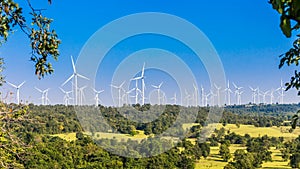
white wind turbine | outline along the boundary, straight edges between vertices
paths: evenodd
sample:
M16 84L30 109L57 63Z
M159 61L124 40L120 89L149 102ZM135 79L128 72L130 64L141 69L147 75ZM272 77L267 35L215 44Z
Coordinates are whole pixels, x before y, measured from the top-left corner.
M205 106L205 102L204 104L205 99L205 95L203 86L201 84L201 102L202 106Z
M42 95L41 97L42 103L42 105L47 105L47 101L49 101L48 94L49 88L45 90L42 90L36 87L34 88L39 91Z
M220 106L220 93L221 87L220 87L215 84L214 85L217 90L217 96L218 106Z
M103 90L98 91L94 88L92 88L95 94L95 107L98 107L98 105L101 101L99 97L99 94L103 93L105 91Z
M162 104L161 103L161 95L160 97L161 93L160 95L161 86L163 85L163 82L161 82L158 86L152 85L151 86L157 90L158 96L158 105Z
M129 94L133 92L135 89L134 87L133 89L126 91L124 91L124 95L123 93L122 99L125 103L127 106L128 102L128 97L130 97ZM124 99L125 97L125 101Z
M274 96L274 89L271 89L270 94L270 104L273 104Z
M83 105L83 101L85 98L84 89L88 87L86 86L82 86L84 87L81 87L78 89L79 93L79 105Z
M215 104L215 99L213 99L219 95L216 94L212 92L214 91L210 90L210 95L209 95L211 98L211 106L214 106Z
M241 90L237 91L236 95L237 93L238 105L241 105L241 95L242 95L244 91L239 91Z
M275 90L280 92L277 93L279 93L280 99L280 103L283 104L283 99L285 95L284 96L284 92L286 89L284 86L282 79L281 80L281 84L279 88Z
M267 94L271 91L267 91L263 92L261 90L261 94L263 98L263 104L267 104L266 99Z
M145 80L144 82L145 76L144 77L145 68L145 64L144 62L142 69L141 76L137 77L136 77L130 80L135 80L136 82L136 105L138 101L137 95L138 97L138 94L137 94L139 90L138 87L138 80L142 80L142 88L141 92L142 98L142 105L146 104L145 103L145 86L146 88L145 84Z
M196 85L194 84L193 83L194 92L194 96L195 106L198 106L198 89Z
M231 96L230 96L232 92L231 88L230 90L230 86L229 79L227 85L227 86L224 91L227 93L227 104L230 105L231 103L230 104L231 100Z
M26 81L23 82L19 85L18 86L7 81L6 81L9 85L15 88L16 88L17 96L16 100L17 98L17 104L20 104L20 89L23 85L25 82Z
M249 87L252 92L252 93L253 104L257 103L256 102L257 88L255 89L250 86Z
M122 97L121 98L121 93L123 89L123 85L125 84L125 80L120 86L116 86L112 84L111 83L111 87L112 87L118 90L118 98L119 102L118 100L118 106L121 107Z
M237 104L240 105L241 103L241 94L244 92L241 92L241 89L244 87L238 87L234 82L232 83L235 89L235 93L237 100Z
M72 99L69 94L73 92L71 91L66 91L61 88L59 89L65 94L63 100L63 101L65 104L65 106L68 106L70 104L70 100Z
M174 96L170 99L174 101L173 104L176 105L177 103L177 96L175 92L174 95Z
M73 74L60 86L64 86L67 83L72 79L74 80L74 84L73 83L72 88L73 86L74 85L74 91L75 97L74 95L75 99L75 105L79 104L78 103L78 77L84 79L89 80L88 78L84 76L77 73L73 58L71 55L71 59L73 70Z
M188 102L192 99L191 95L186 91L188 90L185 90L185 96L186 94L185 98L187 105L185 106L190 106L190 102Z
M207 106L208 104L208 100L211 94L212 93L205 94L204 92L205 105L203 106Z

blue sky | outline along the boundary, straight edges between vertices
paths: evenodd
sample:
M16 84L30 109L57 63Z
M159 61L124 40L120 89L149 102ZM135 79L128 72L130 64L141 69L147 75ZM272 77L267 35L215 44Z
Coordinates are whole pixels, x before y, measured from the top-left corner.
M7 43L0 48L0 56L5 58L6 66L5 74L6 80L16 84L27 81L21 91L21 98L36 103L41 103L38 99L41 95L32 87L50 88L49 97L52 103L61 103L63 95L58 88L72 73L70 57L72 54L76 59L83 46L92 34L106 24L114 20L127 15L142 12L159 12L171 14L185 19L198 27L209 39L218 53L223 64L227 78L246 88L242 101L248 103L251 99L251 94L247 86L259 87L263 90L275 89L279 87L281 77L284 81L288 81L293 72L294 67L278 69L279 60L278 55L285 52L290 46L293 40L285 38L279 27L279 16L266 1L256 0L205 1L193 0L181 1L183 0L163 1L158 0L144 1L133 0L129 1L112 0L108 1L88 1L81 3L68 0L62 1L53 1L52 5L36 0L32 0L33 5L37 8L46 8L45 15L54 19L53 26L62 41L60 51L61 55L58 62L53 62L55 73L39 81L34 74L34 64L29 61L30 55L29 43L24 34L19 31L12 35ZM156 36L137 37L117 45L107 57L104 67L105 71L112 72L125 55L146 47L157 47L180 53L182 58L188 63L191 68L206 72L193 59L189 59L191 54L183 46L179 47L171 40L155 37ZM111 78L107 72L107 77L96 82L97 88L106 90L101 100L107 104L111 104L109 97L110 89L109 85ZM164 75L159 75L153 70L148 70L148 84L156 84L168 77ZM300 102L295 90L291 90L286 95L285 102ZM206 74L202 80L198 79L198 85L203 84L208 89ZM168 96L172 96L173 91L166 85L164 89ZM2 87L3 92L14 89L6 85ZM28 12L28 8L24 7L25 12ZM147 90L152 90L149 86ZM25 2L21 1L21 5Z

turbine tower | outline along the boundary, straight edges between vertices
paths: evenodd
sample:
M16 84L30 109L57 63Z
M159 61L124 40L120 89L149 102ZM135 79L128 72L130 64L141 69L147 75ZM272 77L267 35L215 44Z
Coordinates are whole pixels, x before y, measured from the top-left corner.
M190 102L188 102L192 99L190 94L188 93L186 89L185 90L185 94L186 96L185 97L187 105L186 104L187 107L190 106Z
M104 92L104 90L97 91L94 87L93 90L95 94L95 107L98 107L98 103L99 104L101 100L100 101L99 94L100 94Z
M34 88L42 94L41 98L42 102L42 105L47 105L47 101L50 100L48 98L48 94L49 88L45 90L42 90L36 87Z
M198 89L196 85L194 84L193 83L194 92L194 96L195 106L198 106Z
M203 86L201 84L201 102L202 106L205 106L205 94Z
M275 91L279 91L280 101L281 104L283 104L284 92L286 90L283 83L282 78L281 80L281 84L280 87Z
M122 97L121 98L121 93L123 89L123 85L125 84L125 80L120 86L116 86L112 84L111 83L111 87L112 87L118 90L118 98L119 102L118 100L118 106L121 107Z
M65 106L67 106L71 103L69 101L72 99L69 94L73 92L71 91L66 91L61 88L59 89L65 94L63 100L63 101L65 104Z
M266 92L261 92L261 94L263 98L263 104L267 104L266 99L267 94L271 91L264 91Z
M138 96L138 94L137 94L139 89L138 88L138 80L141 80L142 82L142 88L141 92L142 98L142 105L146 104L145 103L145 80L144 82L145 76L144 77L145 68L145 64L144 62L142 69L141 76L137 77L136 77L130 80L135 80L136 82L136 105L138 101L137 95Z
M79 91L79 105L83 105L83 101L85 98L84 89L88 86L84 86L78 89Z
M124 101L126 105L128 104L128 100L129 94L133 92L135 89L135 88L132 89L128 91L125 91L123 96L122 97L123 102ZM125 102L124 100L125 97Z
M237 92L238 105L239 105L243 104L241 102L241 95L242 95L244 91L237 91Z
M241 92L241 89L244 87L238 87L234 82L232 83L235 89L235 93L237 100L237 104L240 105L241 105L241 94L244 92Z
M16 100L17 98L17 104L20 104L20 88L24 85L25 81L23 82L19 85L18 86L7 81L6 81L9 85L15 88L16 88L17 96Z
M170 99L174 101L174 103L172 104L176 105L177 103L177 96L175 92L174 95L174 96Z
M273 104L274 96L274 89L271 89L270 94L270 104Z
M71 55L71 59L73 70L73 74L60 86L64 86L67 83L72 79L74 80L74 84L71 86L74 87L75 101L75 105L79 104L78 103L78 77L84 79L89 80L88 78L84 76L77 73L73 58Z
M158 105L162 104L161 103L160 99L161 99L160 93L161 87L163 83L162 81L158 86L152 85L152 87L153 87L157 90L158 96Z
M253 104L257 103L256 102L257 88L255 89L250 86L249 87L252 92L252 93Z
M230 101L231 103L231 98L229 97L231 97L230 94L231 92L232 94L232 89L231 91L230 86L229 79L227 85L227 86L224 91L227 93L227 104L230 105L231 104Z
M214 85L217 90L217 96L218 106L220 106L220 93L221 87L220 87L215 84Z

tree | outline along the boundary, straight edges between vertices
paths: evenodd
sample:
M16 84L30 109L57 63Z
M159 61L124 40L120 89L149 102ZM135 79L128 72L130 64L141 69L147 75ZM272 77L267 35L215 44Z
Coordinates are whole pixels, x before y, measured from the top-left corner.
M290 166L293 168L299 168L300 167L299 163L300 165L300 153L297 153L293 154L290 158L291 162L290 160Z
M220 145L219 154L221 157L222 157L224 162L227 162L231 157L230 151L228 145L223 143Z
M283 33L287 38L291 38L292 37L292 33L293 31L297 32L299 30L300 26L300 1L298 0L270 0L269 3L272 4L273 9L274 9L281 15L280 18L280 27ZM292 47L284 54L280 55L281 59L280 61L279 68L282 68L285 64L289 66L294 64L294 65L298 66L299 65L300 53L300 34L298 34L296 39L293 43ZM297 95L300 95L300 73L296 69L294 74L295 75L291 77L290 82L285 84L287 86L286 90L289 90L291 88L295 88L299 91Z
M31 47L31 55L30 59L35 63L35 73L39 79L45 75L53 73L53 69L51 64L48 59L51 57L55 60L57 60L59 55L59 51L58 49L61 42L58 37L54 29L51 29L50 27L53 20L42 15L42 10L37 9L33 8L33 7L29 0L27 0L28 5L31 10L30 14L31 18L25 18L22 7L17 3L13 0L2 0L0 3L0 44L5 43L8 39L9 35L13 33L17 27L24 32L29 39ZM27 24L27 19L31 20L31 24ZM3 75L0 80L2 86L3 82ZM4 62L1 59L0 64L2 66ZM51 0L47 1L51 4ZM0 66L0 74L2 70Z

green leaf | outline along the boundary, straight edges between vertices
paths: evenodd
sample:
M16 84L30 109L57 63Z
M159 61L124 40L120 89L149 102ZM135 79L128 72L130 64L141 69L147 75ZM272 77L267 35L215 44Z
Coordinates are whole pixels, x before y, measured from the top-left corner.
M281 20L280 27L285 36L289 38L290 36L291 38L291 31L292 31L290 19L289 19L284 15L282 15Z

